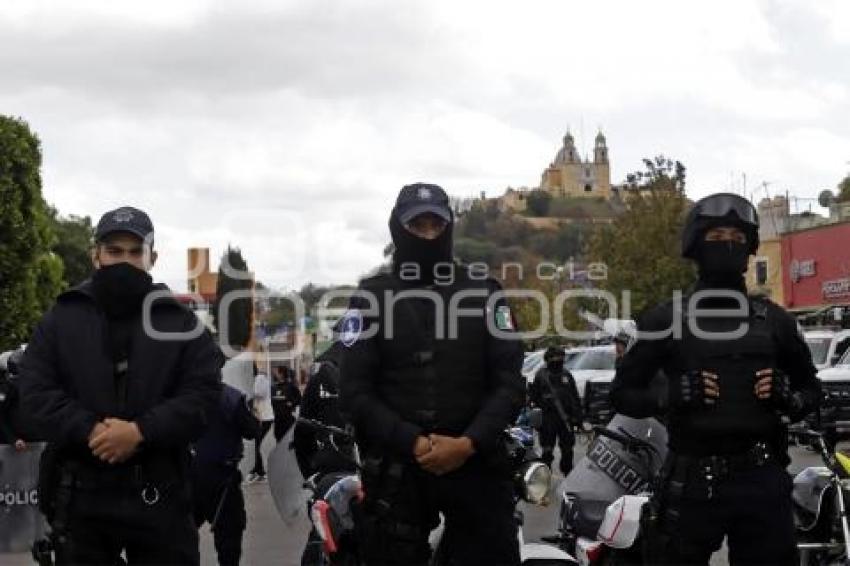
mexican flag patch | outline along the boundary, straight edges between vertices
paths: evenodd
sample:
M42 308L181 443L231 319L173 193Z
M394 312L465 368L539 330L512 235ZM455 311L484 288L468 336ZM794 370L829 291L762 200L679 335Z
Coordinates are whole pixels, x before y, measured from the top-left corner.
M495 316L496 318L496 325L499 330L515 330L511 312L509 306L499 306L496 310Z

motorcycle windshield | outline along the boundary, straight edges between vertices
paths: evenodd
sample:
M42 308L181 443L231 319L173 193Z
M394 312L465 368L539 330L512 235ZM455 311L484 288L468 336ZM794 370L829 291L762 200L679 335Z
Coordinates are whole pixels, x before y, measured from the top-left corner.
M605 428L616 432L623 433L650 443L657 450L657 455L650 457L643 452L635 453L629 451L618 441L599 435L588 447L587 453L575 466L559 487L560 494L567 493L575 494L582 499L590 501L610 502L625 494L636 494L648 491L651 481L660 469L667 452L667 433L665 427L654 418L636 419L617 414L613 418Z

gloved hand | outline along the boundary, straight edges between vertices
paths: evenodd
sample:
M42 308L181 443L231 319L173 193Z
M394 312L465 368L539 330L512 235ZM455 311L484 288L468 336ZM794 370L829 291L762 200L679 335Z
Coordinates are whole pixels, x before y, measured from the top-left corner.
M778 368L768 368L756 372L756 383L754 389L755 394L758 399L768 404L781 413L790 416L795 414L803 408L803 402L800 396L792 390L790 376Z
M670 389L669 406L673 408L681 408L685 407L696 408L701 408L714 405L720 393L717 375L706 371L691 370L681 375L677 380L672 380Z

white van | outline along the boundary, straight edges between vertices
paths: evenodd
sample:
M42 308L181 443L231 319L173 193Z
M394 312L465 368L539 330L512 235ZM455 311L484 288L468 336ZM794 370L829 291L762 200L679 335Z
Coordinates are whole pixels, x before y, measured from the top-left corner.
M811 352L814 365L819 370L834 366L850 347L850 329L813 328L808 330L804 329L803 334L806 342Z

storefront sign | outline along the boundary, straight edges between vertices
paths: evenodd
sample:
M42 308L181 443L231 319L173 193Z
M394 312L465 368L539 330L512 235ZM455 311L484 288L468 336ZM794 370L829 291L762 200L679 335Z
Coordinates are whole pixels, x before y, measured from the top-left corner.
M815 259L800 260L794 259L790 263L790 277L793 282L796 283L803 277L812 277L816 275L815 264Z
M836 299L850 296L850 277L844 278L822 282L822 290L824 299Z

